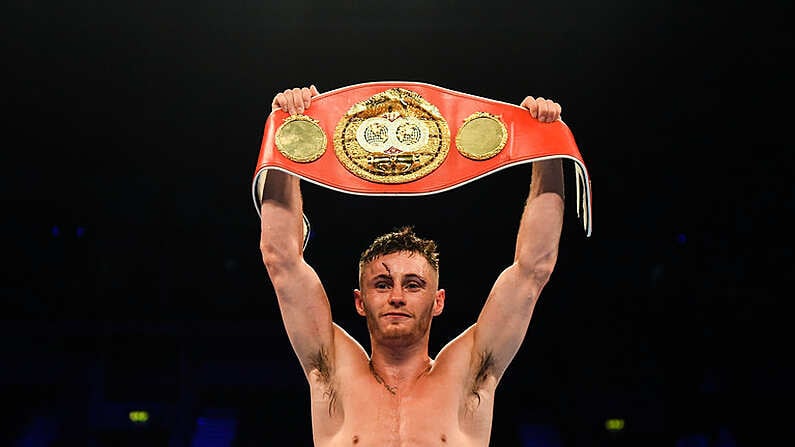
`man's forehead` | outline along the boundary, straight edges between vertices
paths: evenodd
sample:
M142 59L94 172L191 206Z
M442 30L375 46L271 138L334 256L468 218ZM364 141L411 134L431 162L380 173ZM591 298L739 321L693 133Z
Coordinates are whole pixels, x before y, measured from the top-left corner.
M423 274L432 269L429 262L421 255L411 252L397 252L379 256L368 263L364 266L366 272L376 275L397 273L408 274Z

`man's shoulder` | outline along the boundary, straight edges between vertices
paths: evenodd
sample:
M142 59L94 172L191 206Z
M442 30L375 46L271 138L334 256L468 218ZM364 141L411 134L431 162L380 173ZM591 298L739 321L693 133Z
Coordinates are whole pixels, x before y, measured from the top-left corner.
M459 368L470 363L472 352L472 348L474 344L474 330L477 324L472 324L460 334L445 345L439 352L434 361L434 368L444 369L449 368Z

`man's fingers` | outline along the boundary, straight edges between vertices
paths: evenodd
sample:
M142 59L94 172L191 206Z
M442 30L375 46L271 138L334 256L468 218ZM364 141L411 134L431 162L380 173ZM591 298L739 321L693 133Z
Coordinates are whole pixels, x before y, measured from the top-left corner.
M302 113L304 108L303 103L302 93L300 88L294 88L287 91L289 92L288 109L291 116L297 113Z
M527 96L520 105L528 109L530 113L533 118L538 118L538 106L535 98L531 96Z
M277 94L274 98L272 105L273 110L280 109L285 112L293 114L294 106L293 93L292 89L288 89L284 91Z
M301 91L302 98L302 103L303 109L305 109L309 107L311 103L311 96L312 96L311 92L309 88L302 88Z
M312 97L320 94L314 84L309 87L287 89L277 94L273 99L272 106L272 110L280 109L292 115L298 113L302 113L310 106Z
M560 117L562 113L562 107L559 103L555 102L554 101L555 113L555 114L552 121L560 119Z
M560 104L552 100L545 100L546 104L546 111L545 122L552 122L557 120L560 116L561 110L562 110Z
M276 94L278 95L275 95L273 100L272 103L272 110L276 110L276 109L280 108L279 95L281 94Z
M319 95L319 93L317 89L314 85L310 85L310 87L308 88L303 88L302 90L304 94L304 102L305 108L309 108L310 104L311 106L312 97Z
M274 98L272 105L272 110L281 109L287 112L287 98L284 92L279 92Z
M541 97L536 98L528 97L523 104L527 108L530 110L532 116L540 121L546 123L556 121L560 116L562 109L559 103L552 100Z
M537 119L541 122L546 122L549 114L549 105L548 100L542 97L538 97L536 100L538 111Z

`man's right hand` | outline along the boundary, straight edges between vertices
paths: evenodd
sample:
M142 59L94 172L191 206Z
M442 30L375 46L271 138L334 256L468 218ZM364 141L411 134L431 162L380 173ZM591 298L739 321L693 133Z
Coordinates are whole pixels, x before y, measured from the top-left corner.
M274 98L272 104L272 110L280 109L292 115L299 113L303 113L305 109L309 108L311 102L311 98L318 95L319 93L315 86L311 85L310 87L296 88L288 89L277 94Z

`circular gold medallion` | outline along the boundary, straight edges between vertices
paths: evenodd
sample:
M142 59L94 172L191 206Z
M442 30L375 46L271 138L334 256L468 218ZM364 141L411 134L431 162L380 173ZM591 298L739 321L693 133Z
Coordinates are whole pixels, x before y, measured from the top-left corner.
M447 156L450 144L449 126L437 108L415 92L400 88L392 88L369 98L351 107L338 123L335 131L334 140L335 153L342 164L351 172L361 178L378 183L404 183L423 177L438 168Z
M483 112L478 112L465 119L456 136L456 146L460 153L468 158L476 160L484 160L492 157L498 154L504 147L507 141L507 129L498 116Z
M284 156L293 161L305 163L313 161L319 158L325 151L327 143L327 139L324 131L319 125L317 120L305 115L292 115L284 120L284 121L275 133L275 143L278 149Z

